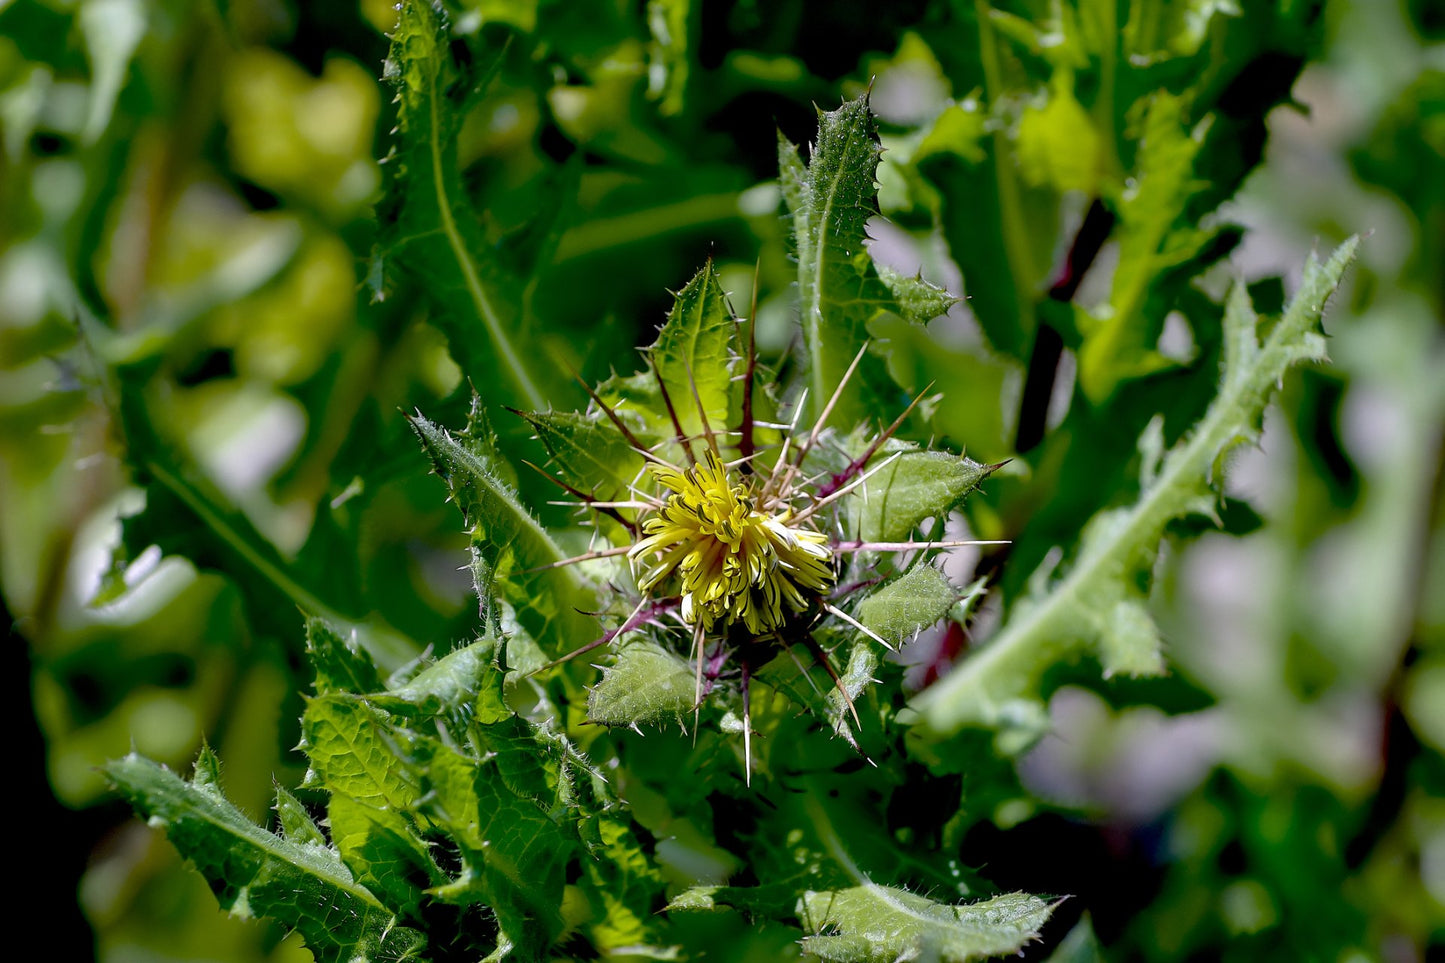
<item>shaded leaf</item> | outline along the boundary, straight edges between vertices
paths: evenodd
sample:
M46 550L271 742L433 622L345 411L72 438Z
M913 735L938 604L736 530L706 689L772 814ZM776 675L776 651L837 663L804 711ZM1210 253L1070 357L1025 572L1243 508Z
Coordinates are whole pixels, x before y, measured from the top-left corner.
M382 226L377 255L388 275L401 268L420 276L434 308L432 319L448 337L454 359L475 383L489 385L519 405L538 410L546 408L548 379L539 372L537 353L524 351L515 339L521 328L522 289L515 275L498 262L467 197L458 169L457 144L466 98L486 82L455 59L452 44L465 42L454 36L443 7L423 0L402 3L385 75L397 88L396 140L384 169L387 173L385 203L378 213Z
M205 749L197 763L195 778L188 783L160 766L133 754L106 765L106 773L129 803L167 833L170 840L209 882L222 908L242 916L264 916L295 928L320 963L387 963L424 957L425 939L417 930L398 924L396 913L355 880L334 851L316 844L285 840L256 826L220 794L215 756Z
M361 694L377 691L383 687L373 659L359 646L354 631L344 636L324 619L314 616L306 619L306 654L314 675L313 685L318 696L334 692L347 692Z

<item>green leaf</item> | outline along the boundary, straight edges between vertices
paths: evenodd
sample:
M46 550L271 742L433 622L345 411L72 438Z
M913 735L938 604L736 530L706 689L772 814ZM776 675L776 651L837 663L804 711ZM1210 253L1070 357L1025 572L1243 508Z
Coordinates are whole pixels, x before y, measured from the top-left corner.
M1101 139L1090 116L1074 96L1072 70L1060 69L1054 72L1047 97L1041 105L1025 108L1018 122L1016 151L1020 172L1025 180L1033 186L1046 186L1060 193L1074 190L1093 193L1101 177Z
M879 655L877 643L859 633L850 646L847 663L837 683L825 693L826 713L834 733L840 736L856 749L860 748L853 732L853 713L859 699L866 688L878 681L874 676L879 666Z
M406 809L416 797L417 790L397 763L397 741L388 714L357 697L345 694L332 694L309 700L302 721L302 747L309 757L312 771L310 779L334 794L339 793L377 808Z
M577 847L536 799L520 795L509 788L498 757L480 760L442 745L438 740L426 738L417 743L418 767L425 779L426 792L419 804L420 811L448 833L460 850L463 870L455 879L430 891L439 900L460 905L483 904L494 912L501 931L499 949L511 944L523 960L538 957L561 928L560 914L566 864Z
M897 303L898 312L904 320L916 325L922 325L945 314L959 300L945 289L925 280L919 275L908 275L884 265L875 265L877 272Z
M78 20L84 38L91 71L88 108L82 136L87 144L94 144L108 127L131 60L146 32L146 6L139 0L94 0L80 8Z
M1000 400L1018 397L1024 381L1025 367L1012 358L979 348L960 350L945 345L926 328L899 319L881 319L870 327L874 334L887 342L889 375L908 393L916 395L932 383L939 394L938 402L930 404L929 424L941 437L967 443L970 452L997 461L1013 454L1016 410Z
M814 934L804 941L805 952L842 963L893 963L898 960L924 958L959 963L1014 953L1038 936L1038 931L1051 914L1052 906L1040 898L1016 892L973 904L942 904L903 890L869 883L847 889L805 893L800 903L799 915Z
M306 620L306 654L314 674L314 689L319 696L334 692L367 693L381 690L382 684L374 662L358 643L354 632L344 636L324 619L314 616Z
M197 763L195 778L188 783L157 764L133 754L106 765L105 772L128 802L158 827L209 882L222 908L241 916L268 917L297 930L319 963L391 963L424 957L425 939L419 931L399 924L395 912L357 882L333 850L317 844L285 840L254 825L220 793L215 756L205 749Z
M954 508L998 466L980 464L964 457L944 452L925 450L906 450L889 455L886 463L876 456L877 472L867 481L868 493L866 501L860 499L858 530L861 540L890 542L908 540L925 519L942 517Z
M278 785L276 792L276 812L282 835L288 842L304 846L308 845L327 846L327 840L303 805L290 793Z
M1045 963L1104 963L1105 958L1095 935L1089 915L1086 913L1049 956Z
M183 556L201 568L218 570L236 582L247 603L247 614L257 632L280 638L294 638L298 620L307 615L323 618L334 632L354 633L354 641L383 660L397 665L415 656L421 647L370 612L357 590L356 559L321 552L328 534L319 522L296 558L286 558L201 471L178 454L178 446L159 431L165 419L149 401L144 387L125 373L119 380L119 418L125 434L127 457L147 496L143 510L122 520L122 540L112 564L123 567L126 558L153 544L165 554Z
M454 36L442 6L422 0L407 0L401 8L385 73L397 89L396 142L384 168L388 173L384 207L377 212L383 226L377 251L389 275L399 266L418 275L433 304L432 321L446 333L458 364L475 383L488 385L519 405L538 410L546 408L548 379L536 370L537 352L523 350L514 339L522 327L522 290L517 278L498 262L470 204L460 176L456 141L465 114L464 99L486 83L455 61L451 44L465 42Z
M502 689L504 673L496 663L498 645L495 639L486 638L455 650L421 671L403 685L391 689L370 701L399 714L425 718L454 717L461 711L483 723L493 723L513 716L503 700Z
M328 807L328 818L334 843L343 861L352 872L355 880L406 916L415 917L427 886L444 880L408 817L397 810L380 808L361 802L341 793L334 793Z
M676 949L656 945L659 919L654 910L656 901L666 887L663 877L626 821L610 818L600 821L600 847L583 864L584 877L580 884L595 907L594 920L587 926L593 945L606 956L608 950L655 959L676 959Z
M860 97L819 116L818 136L805 165L796 146L780 135L779 156L781 185L791 217L798 264L799 311L808 365L807 382L815 412L822 409L868 336L867 322L882 312L898 310L892 293L882 281L865 246L867 220L877 212L876 174L881 150L866 97ZM853 425L871 409L866 400L886 379L877 360L870 358L844 391L834 412L836 424Z
M1057 582L1046 567L1034 573L1028 597L1017 604L1000 631L983 648L914 700L913 737L924 742L946 738L967 727L1018 729L1023 737L1009 743L1020 750L1037 734L1039 686L1044 670L1081 650L1092 650L1102 659L1106 672L1154 672L1162 668L1158 633L1144 608L1148 578L1167 524L1186 515L1213 514L1223 459L1233 447L1257 438L1266 404L1289 367L1324 357L1324 339L1317 329L1326 304L1354 256L1359 241L1352 237L1323 265L1311 255L1301 286L1282 317L1260 342L1258 321L1242 283L1232 289L1225 314L1224 349L1219 391L1201 420L1184 440L1164 454L1158 421L1141 437L1142 483L1139 499L1131 507L1100 512L1087 526L1075 563Z
M1191 131L1184 127L1188 105L1180 98L1162 91L1153 94L1145 107L1136 166L1127 188L1121 187L1115 200L1118 222L1114 233L1119 245L1119 263L1113 274L1109 302L1092 310L1092 317L1083 322L1084 340L1079 352L1079 381L1086 395L1097 403L1106 399L1121 381L1145 375L1170 363L1152 350L1164 317L1146 317L1146 295L1168 277L1167 271L1196 256L1213 234L1195 227L1184 212L1192 196L1209 185L1195 178L1193 168L1208 125L1203 123Z
M657 100L659 112L665 116L678 115L683 109L691 61L689 55L690 38L689 17L692 6L691 0L647 0L647 22L651 39L649 47L648 94Z
M549 656L560 655L600 635L596 620L578 611L594 609L593 599L569 566L545 568L567 558L548 533L520 502L515 492L502 481L494 465L495 457L488 445L464 432L456 436L418 414L410 420L433 464L465 516L470 535L478 593L485 605L492 601L494 590L515 607L519 621Z
M695 673L684 662L671 652L651 642L637 640L622 647L613 665L604 668L601 680L591 688L588 699L588 719L604 725L631 725L680 718L693 709L696 695Z
M712 431L720 433L728 426L731 371L729 345L735 326L735 320L711 261L675 296L674 306L654 343L648 350L685 434L698 437L703 431L703 412Z
M551 456L553 464L569 485L601 500L624 499L643 464L643 459L630 445L622 434L599 412L586 414L571 412L520 412L521 416L531 425Z
M859 604L856 616L864 626L894 645L900 645L912 639L915 634L943 619L958 600L959 593L941 572L929 565L917 565L901 576L880 587Z

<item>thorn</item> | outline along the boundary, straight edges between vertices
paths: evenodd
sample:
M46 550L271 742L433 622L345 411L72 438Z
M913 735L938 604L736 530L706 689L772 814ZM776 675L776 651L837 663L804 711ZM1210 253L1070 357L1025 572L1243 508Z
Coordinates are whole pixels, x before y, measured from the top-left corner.
M786 471L781 485L786 485L796 471L800 470L804 460L819 436L834 408L840 399L845 388L861 361L870 343L865 341L840 380L833 394L825 405L803 445L799 447L797 455Z
M936 383L932 380L924 388L884 432L857 458L819 490L819 496L827 496L847 482L853 475L862 470L887 440L893 436Z
M825 610L838 617L856 628L870 638L882 645L890 651L897 652L897 648L859 622L843 610L825 601L824 606Z
M711 427L706 410L701 400L694 374L686 357L682 358L687 375L689 383L702 425L705 437L711 450L721 460L721 455L714 432Z
M743 394L740 429L739 454L744 458L750 458L754 452L754 440L753 389L755 377L757 356L756 347L756 330L758 307L761 257L755 261L748 329L747 356Z
M861 729L861 721L852 700L839 676L833 667L827 654L811 633L805 637L805 642L816 663L825 669L853 717L856 725Z
M748 664L744 661L742 671L743 724L744 728L745 763L745 783L749 788L751 784L751 723L750 700L750 677Z
M1007 540L958 540L952 541L902 542L870 542L860 541L835 543L832 547L835 552L846 553L869 551L903 552L907 551L941 549L985 545L1006 545L1012 543Z
M632 531L636 531L636 524L629 521L617 511L615 507L600 505L595 497L582 492L529 461L523 458L522 463L549 480L573 496L581 499L591 507L608 515Z
M652 356L649 351L646 356L649 365L654 375L670 419L674 428L677 442L683 449L690 466L694 466L698 463L689 441L683 430L669 392Z
M579 373L569 365L569 369L574 377L588 395L620 431L630 446L645 458L660 465L677 471L677 468L654 454L639 441L611 407L607 405L581 377Z

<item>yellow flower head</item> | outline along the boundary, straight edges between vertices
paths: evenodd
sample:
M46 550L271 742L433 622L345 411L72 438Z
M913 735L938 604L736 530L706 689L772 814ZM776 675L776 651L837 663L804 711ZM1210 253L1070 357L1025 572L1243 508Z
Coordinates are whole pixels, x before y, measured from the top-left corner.
M747 484L733 484L716 453L708 450L703 462L683 471L655 465L650 469L655 480L673 494L641 525L644 536L628 553L633 560L648 558L638 583L645 593L671 580L677 583L683 621L709 630L719 621L725 626L741 619L751 633L760 634L779 629L788 613L804 610L809 602L802 592L820 593L830 588L835 578L827 536L799 524L790 524L791 509L772 516L757 510L758 499Z

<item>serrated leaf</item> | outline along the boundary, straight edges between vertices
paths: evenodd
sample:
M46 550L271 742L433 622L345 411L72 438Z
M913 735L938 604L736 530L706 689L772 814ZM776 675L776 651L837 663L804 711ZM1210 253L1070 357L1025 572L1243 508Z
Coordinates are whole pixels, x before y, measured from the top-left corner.
M605 955L609 950L656 959L675 959L677 948L657 946L658 917L654 910L655 900L663 891L665 882L627 822L616 819L603 819L599 828L599 846L583 865L584 878L580 884L598 911L588 929L593 945Z
M896 300L878 275L865 245L867 219L877 213L876 173L881 151L866 97L859 97L830 112L819 112L819 133L805 165L795 145L779 135L780 181L791 217L798 264L799 311L808 365L807 381L815 412L822 409L868 336L866 323L883 311L897 312ZM853 425L870 410L867 400L887 379L880 362L870 356L842 394L833 415L836 424Z
M703 412L712 431L720 433L729 425L730 366L729 343L733 333L735 322L713 265L710 261L675 297L673 309L648 352L666 389L684 433L690 437L703 434Z
M406 809L416 797L417 791L398 763L396 738L387 714L360 698L346 694L331 694L309 700L302 720L303 744L317 782L334 794L342 794L377 808Z
M695 698L695 675L682 660L662 647L648 641L639 641L622 646L613 665L605 667L601 680L591 688L588 699L588 719L604 725L633 725L668 719L678 719L693 709Z
M551 456L553 464L568 484L601 500L614 500L627 497L629 487L637 477L644 460L629 444L623 435L599 413L595 415L572 412L524 412L520 414L531 425Z
M451 351L466 375L519 405L538 410L546 408L548 378L535 365L537 354L525 352L513 340L521 328L522 290L517 278L501 265L479 227L481 221L471 207L458 169L457 138L465 112L462 100L484 83L454 59L452 44L466 41L453 35L444 7L422 0L407 0L401 7L385 75L397 86L396 140L387 164L386 204L377 212L383 229L377 251L388 275L400 267L419 275L435 309L431 318L449 338Z
M462 754L429 738L418 742L418 762L428 789L420 804L421 811L446 830L459 847L463 870L457 878L430 891L439 900L460 905L483 904L495 912L500 931L499 948L510 944L523 959L538 957L561 927L559 914L567 862L577 848L536 800L518 795L506 787L496 758L483 761Z
M856 749L860 748L852 731L853 719L853 709L866 688L876 681L874 676L879 664L878 647L874 641L860 634L851 644L847 662L835 685L825 694L826 712L834 733L846 739Z
M504 673L496 663L497 641L488 637L455 650L419 672L404 684L388 690L370 701L396 713L408 716L419 715L424 718L453 717L464 710L466 716L487 725L513 716L504 701L502 691Z
M858 537L865 541L900 541L910 539L919 524L928 518L946 516L997 467L978 463L964 457L940 451L912 450L889 455L890 462L882 465L867 483L867 497L859 499Z
M378 808L358 801L344 794L332 794L328 809L328 818L335 847L357 882L403 914L414 917L422 901L424 891L428 886L442 881L440 873L407 816L395 810Z
M1015 893L972 904L944 905L900 889L870 884L846 889L806 893L800 902L799 915L814 934L804 941L804 952L842 963L894 963L899 960L926 958L951 963L963 963L1016 952L1035 938L1052 911L1052 905L1037 897Z
M899 577L878 588L858 605L856 616L863 625L894 645L900 645L912 639L915 634L943 619L958 600L959 593L939 570L927 565L917 565Z
M277 819L284 839L293 844L304 845L327 846L327 840L303 805L290 793L282 787L278 786L276 792L276 805Z
M377 691L383 687L374 662L358 643L354 632L344 635L324 619L314 616L306 619L306 654L314 675L313 686L318 695L334 692L347 692L361 694Z
M105 773L130 804L168 834L169 839L209 882L222 908L238 915L268 917L297 930L319 963L387 963L423 958L426 938L416 930L399 924L395 913L355 880L334 851L322 846L287 841L256 826L222 796L215 782L215 757L205 749L194 781L188 783L164 768L135 754L107 764Z
M1143 434L1145 482L1134 505L1100 512L1089 525L1073 567L1057 581L1043 568L1030 580L1030 589L992 640L913 701L914 738L924 742L945 738L971 726L1018 730L1023 737L1010 742L1020 750L1033 740L1032 724L1011 726L1010 713L1022 719L1038 715L1040 681L1046 669L1079 649L1092 650L1114 669L1154 671L1159 665L1158 636L1142 607L1141 585L1146 585L1167 525L1178 518L1212 512L1224 457L1237 444L1257 437L1265 407L1287 370L1299 362L1318 358L1321 339L1317 329L1326 304L1355 255L1359 240L1351 237L1323 264L1311 255L1299 290L1263 342L1258 341L1258 322L1242 283L1232 290L1224 317L1224 349L1219 392L1187 438L1159 458L1152 428ZM1017 713L1018 706L1034 706L1033 712Z
M1162 317L1151 320L1145 316L1147 294L1173 268L1195 256L1212 234L1191 224L1185 216L1185 207L1193 195L1209 185L1194 178L1194 164L1208 125L1186 129L1187 105L1176 96L1160 90L1147 103L1134 175L1116 200L1118 223L1114 233L1119 245L1119 263L1113 275L1108 302L1095 309L1079 353L1079 381L1087 396L1097 403L1106 399L1121 381L1150 373L1169 363L1154 352L1150 334L1156 337Z
M418 414L410 420L439 475L443 478L466 518L470 532L478 594L487 605L495 588L514 606L520 622L548 655L557 656L600 635L596 620L579 612L593 608L593 600L570 567L554 565L567 558L544 528L519 501L514 491L501 480L486 446L465 434L455 435Z
M959 299L943 288L923 279L920 275L908 275L884 265L874 265L881 279L889 289L897 303L897 311L904 320L914 324L922 325L945 314Z

